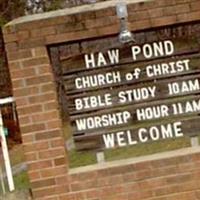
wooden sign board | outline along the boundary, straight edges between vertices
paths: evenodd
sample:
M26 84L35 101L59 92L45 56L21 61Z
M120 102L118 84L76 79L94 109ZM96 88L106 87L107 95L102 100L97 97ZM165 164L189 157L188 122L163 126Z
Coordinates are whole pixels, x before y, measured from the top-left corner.
M199 115L200 111L200 55L198 43L190 42L180 46L173 40L168 39L156 41L150 43L136 44L111 49L101 52L82 54L74 58L71 66L63 58L62 63L63 77L66 93L68 110L73 131L74 139L78 150L95 150L106 149L129 146L172 138L179 138L187 135L189 136L198 134L200 131Z

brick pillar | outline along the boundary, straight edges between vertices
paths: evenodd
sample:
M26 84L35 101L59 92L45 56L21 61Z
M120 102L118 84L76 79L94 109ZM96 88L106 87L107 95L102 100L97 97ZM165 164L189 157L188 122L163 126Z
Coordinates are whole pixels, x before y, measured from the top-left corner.
M34 197L34 199L40 199L57 200L61 194L68 192L68 166L63 136L62 133L61 121L55 86L51 65L47 50L45 46L20 49L18 45L13 42L16 38L14 33L12 34L5 34L5 41L7 42L6 46L10 72L13 86L13 91L16 101L24 150L26 159L28 166L28 172Z

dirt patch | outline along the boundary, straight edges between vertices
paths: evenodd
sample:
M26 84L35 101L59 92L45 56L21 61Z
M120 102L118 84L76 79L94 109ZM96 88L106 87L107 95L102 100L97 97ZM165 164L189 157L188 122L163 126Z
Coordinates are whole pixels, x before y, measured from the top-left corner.
M0 196L0 200L32 200L32 197L31 199L29 191L18 191L11 193L7 194L4 196Z

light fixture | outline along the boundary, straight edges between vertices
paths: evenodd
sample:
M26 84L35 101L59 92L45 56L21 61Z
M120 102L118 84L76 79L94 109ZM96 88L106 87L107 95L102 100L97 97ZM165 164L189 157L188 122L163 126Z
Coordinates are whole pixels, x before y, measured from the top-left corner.
M125 2L119 2L118 4L117 2L116 9L117 15L120 20L120 28L119 41L124 44L124 43L135 42L135 40L132 33L128 30L127 24L127 20L128 16L127 6Z

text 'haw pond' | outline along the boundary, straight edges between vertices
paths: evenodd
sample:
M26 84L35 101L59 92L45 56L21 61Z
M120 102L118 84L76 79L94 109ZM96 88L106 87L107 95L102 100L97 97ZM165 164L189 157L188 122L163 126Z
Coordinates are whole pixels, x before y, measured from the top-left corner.
M199 57L198 53L180 52L173 40L164 40L155 42L138 45L127 46L106 51L87 54L82 55L84 66L69 73L65 76L66 84L67 103L75 142L78 150L96 150L122 147L172 138L179 138L187 135L189 136L197 134L200 127L198 114L200 111L200 99L199 95L200 89L200 76L197 64ZM122 53L126 49L126 55Z

